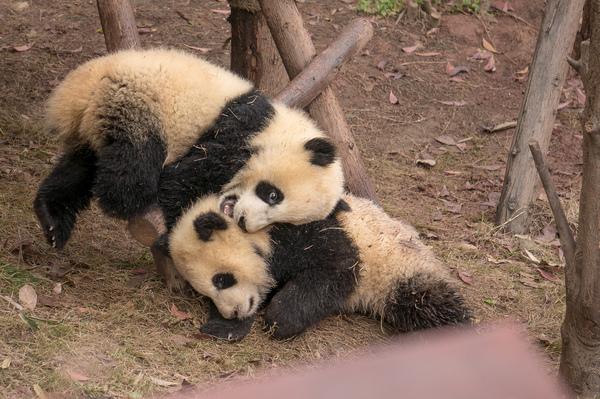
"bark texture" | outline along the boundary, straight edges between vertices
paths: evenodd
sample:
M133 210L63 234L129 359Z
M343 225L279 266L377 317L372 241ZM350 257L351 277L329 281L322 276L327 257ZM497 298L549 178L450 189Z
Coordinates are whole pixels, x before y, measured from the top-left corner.
M506 231L517 233L526 233L529 227L529 208L539 189L539 182L531 154L528 148L528 143L533 140L538 142L543 153L547 152L562 88L568 68L567 57L572 50L582 11L584 0L548 0L539 34L532 64L530 68L531 72L524 100L508 158L503 188L496 213L496 223Z
M600 240L600 183L600 0L590 0L590 30L589 65L585 68L587 75L583 77L587 98L582 118L583 148L583 176L580 203L578 232L575 259L566 269L566 313L562 328L562 349L560 367L560 372L575 392L582 398L594 398L600 396L600 254L599 246Z

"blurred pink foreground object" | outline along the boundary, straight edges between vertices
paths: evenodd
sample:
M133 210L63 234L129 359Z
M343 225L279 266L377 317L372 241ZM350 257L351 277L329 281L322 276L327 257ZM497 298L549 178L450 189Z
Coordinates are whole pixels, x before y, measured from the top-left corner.
M529 345L517 326L504 324L492 326L400 336L393 344L373 349L366 355L328 363L315 367L290 370L278 370L276 375L268 375L249 381L230 381L206 393L191 387L162 398L167 399L301 399L393 399L551 399L568 398L567 391L557 379L547 374L541 356Z

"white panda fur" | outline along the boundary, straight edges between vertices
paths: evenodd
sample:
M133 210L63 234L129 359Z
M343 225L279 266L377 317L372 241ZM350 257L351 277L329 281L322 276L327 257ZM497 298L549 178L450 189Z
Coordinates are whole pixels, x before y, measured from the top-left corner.
M229 71L185 52L171 49L151 49L147 50L126 50L90 60L68 74L47 101L46 124L49 131L56 133L64 143L87 143L95 150L101 149L106 137L101 125L106 117L114 112L112 105L119 102L121 106L142 110L159 118L162 128L160 133L166 144L167 152L165 163L169 163L185 153L198 137L199 133L205 131L220 114L224 105L230 100L252 90L252 84ZM148 133L140 129L138 140L143 140Z
M325 317L338 313L357 312L384 320L397 332L468 322L471 316L460 295L448 276L444 267L418 238L417 232L408 224L391 218L373 202L346 194L332 213L326 219L303 225L277 224L255 233L245 233L222 211L217 198L210 196L199 200L157 245L170 255L178 271L198 292L211 298L221 315L211 314L211 318L203 328L205 332L223 338L242 338L248 330L257 308L256 298L266 299L265 323L274 328L274 338L287 338L299 334Z

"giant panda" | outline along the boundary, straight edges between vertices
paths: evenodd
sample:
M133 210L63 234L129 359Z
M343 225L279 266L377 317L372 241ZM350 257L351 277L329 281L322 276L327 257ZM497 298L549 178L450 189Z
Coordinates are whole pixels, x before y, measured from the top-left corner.
M63 153L51 172L42 182L34 201L34 209L49 243L60 250L68 240L79 212L87 207L94 195L105 213L115 218L128 219L142 213L152 204L158 202L166 215L168 225L172 225L182 211L200 196L223 191L221 202L241 198L236 220L246 231L253 232L275 222L304 223L323 218L333 209L343 192L343 173L334 146L305 114L268 99L247 81L224 69L182 51L162 49L123 51L91 60L69 73L48 99L45 122L48 131L58 136L62 143ZM307 191L320 193L307 200Z
M205 333L225 339L239 339L246 335L261 304L266 304L264 317L267 327L273 327L273 337L283 339L298 335L324 318L339 313L356 312L373 316L384 321L396 332L407 332L426 328L470 322L471 313L446 273L444 266L437 260L430 249L419 240L417 231L408 224L393 219L371 201L346 194L327 218L302 225L276 224L255 233L245 233L231 218L235 204L230 202L224 204L215 196L208 196L198 200L177 222L171 230L155 243L156 248L169 255L179 273L201 294L212 299L209 320L202 328Z

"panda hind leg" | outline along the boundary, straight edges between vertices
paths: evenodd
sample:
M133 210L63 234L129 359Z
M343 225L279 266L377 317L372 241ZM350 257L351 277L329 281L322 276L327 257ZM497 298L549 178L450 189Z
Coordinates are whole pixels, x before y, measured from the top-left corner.
M150 206L157 202L157 194L160 175L165 158L165 148L159 137L150 134L144 141L134 142L126 138L114 139L99 151L98 156L96 179L93 190L101 208L107 215L122 219L127 219L141 214Z
M62 249L70 237L78 213L89 206L92 195L92 189L95 177L96 165L97 158L93 150L86 146L82 146L68 151L62 155L52 171L42 182L39 188L34 201L34 210L49 244L58 249Z
M459 292L448 282L443 279L423 273L419 273L403 281L398 282L386 301L382 316L384 320L397 332L407 332L450 325L469 324L472 320L472 315Z

